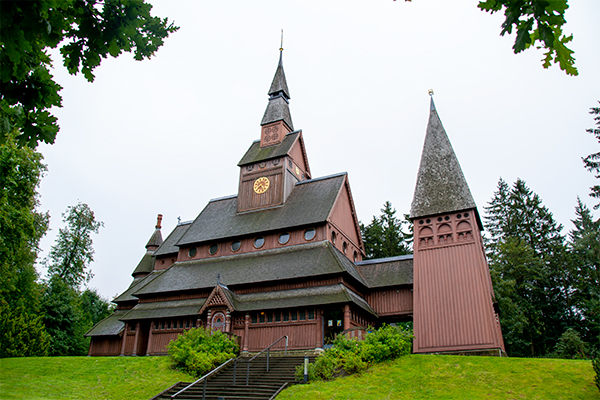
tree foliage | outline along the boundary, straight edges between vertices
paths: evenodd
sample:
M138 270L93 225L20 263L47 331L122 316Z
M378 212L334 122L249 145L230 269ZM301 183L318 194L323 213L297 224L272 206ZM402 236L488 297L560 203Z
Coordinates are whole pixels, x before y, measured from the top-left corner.
M175 367L179 368L190 374L197 376L201 376L229 359L237 356L239 352L239 346L234 340L222 332L218 331L211 332L211 329L201 328L194 328L187 331L168 344L168 353Z
M56 239L56 243L51 249L45 263L48 268L49 275L53 276L55 275L66 282L70 286L76 288L81 284L90 280L93 276L88 267L93 260L94 251L91 233L98 233L101 226L103 226L103 222L95 220L94 212L84 203L78 203L77 205L68 207L67 212L62 214L65 227L60 229Z
M152 6L142 0L40 0L36 1L0 1L0 80L2 87L0 98L0 143L5 141L9 132L16 127L20 132L17 138L19 144L35 147L38 142L53 143L59 129L56 118L49 111L52 106L60 107L62 99L59 93L61 86L55 82L50 72L52 61L48 49L60 47L64 65L72 75L81 72L88 81L94 81L93 71L107 56L117 57L123 52L133 52L136 61L152 57L168 35L178 29L166 19L150 16Z
M48 229L49 214L37 211L38 202L37 189L46 166L42 162L42 155L28 148L20 148L16 145L13 132L7 139L5 143L0 145L0 297L6 300L13 308L22 305L32 312L37 312L36 306L39 305L39 289L36 283L38 276L34 264L39 250L39 241Z
M379 217L375 216L369 225L360 224L361 234L365 248L366 258L371 259L398 256L412 253L410 245L412 238L412 234L403 230L404 226L409 224L408 218L405 216L404 220L399 220L395 215L396 211L392 206L390 202L386 201Z
M572 35L566 36L563 32L563 26L566 22L565 15L568 5L568 0L484 0L479 3L478 7L487 12L493 13L504 10L505 20L502 24L501 36L516 31L516 36L513 48L515 54L536 45L545 49L543 61L543 68L548 68L552 62L556 64L569 75L578 75L572 50L565 46L574 39Z
M586 169L594 174L595 178L600 179L600 152L596 152L589 155L583 159L584 165ZM586 129L586 132L593 134L600 144L600 107L591 107L590 110L590 114L595 115L594 120L597 127L594 128ZM590 195L591 197L599 200L599 202L594 206L594 210L600 208L600 184L598 184L591 187L591 191Z
M42 316L31 313L22 304L12 308L4 299L0 299L0 358L9 357L36 356L46 356L48 353L50 338L42 321Z
M500 178L497 190L487 208L486 227L488 231L487 248L490 265L490 270L500 311L501 322L509 355L534 356L544 355L553 349L562 332L573 325L576 318L575 306L573 296L574 274L568 257L565 239L561 234L562 226L554 221L552 214L542 203L541 199L526 186L525 182L519 178L511 188Z

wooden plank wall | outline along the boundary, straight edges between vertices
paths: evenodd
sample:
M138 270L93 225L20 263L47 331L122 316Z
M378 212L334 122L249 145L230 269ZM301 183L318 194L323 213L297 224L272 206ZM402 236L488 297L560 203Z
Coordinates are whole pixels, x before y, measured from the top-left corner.
M387 316L397 314L407 314L413 312L413 296L412 287L390 287L372 291L366 295L366 299L376 313L380 316Z
M118 356L120 353L122 341L122 337L118 336L102 336L100 337L92 337L90 344L90 356Z
M264 326L250 325L249 330L249 351L260 351L268 346L276 340L285 335L289 335L288 349L311 349L315 347L317 336L317 321L313 320L294 324L295 325L280 325ZM278 350L283 350L285 347L285 341L280 342L271 349Z

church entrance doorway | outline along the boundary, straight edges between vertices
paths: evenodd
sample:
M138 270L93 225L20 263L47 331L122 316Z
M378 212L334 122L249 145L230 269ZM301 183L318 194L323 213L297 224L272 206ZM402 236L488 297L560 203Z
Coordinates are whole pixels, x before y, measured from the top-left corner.
M219 312L214 313L211 319L211 330L216 331L214 330L218 330L222 332L225 332L225 328L226 324L225 315L224 313L219 311Z
M343 323L343 316L344 316L342 308L336 308L324 310L323 326L324 338L324 348L329 348L333 345L336 335L344 330Z

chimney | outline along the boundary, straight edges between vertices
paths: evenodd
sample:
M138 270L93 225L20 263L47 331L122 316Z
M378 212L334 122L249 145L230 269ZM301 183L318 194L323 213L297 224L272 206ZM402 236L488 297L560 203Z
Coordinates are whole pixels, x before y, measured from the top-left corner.
M155 228L157 229L161 229L162 214L158 214L157 219L157 223Z

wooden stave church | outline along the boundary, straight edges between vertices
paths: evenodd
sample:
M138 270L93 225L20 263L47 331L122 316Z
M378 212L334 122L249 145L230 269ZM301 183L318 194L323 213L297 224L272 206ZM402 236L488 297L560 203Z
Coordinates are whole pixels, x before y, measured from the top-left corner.
M192 327L209 327L235 335L244 352L259 351L286 334L289 338L289 350L316 350L324 348L340 333L361 338L369 326L413 320L415 336L413 348L414 353L503 353L504 345L481 235L481 220L456 156L431 99L430 116L410 216L414 226L414 255L363 261L364 249L347 173L312 179L301 130L294 130L289 107L289 94L280 51L279 63L269 91L269 101L261 123L261 139L254 141L239 163L240 175L238 195L212 199L194 221L179 223L163 242L161 231L161 214L146 248L146 252L132 274L134 279L129 288L112 301L117 305L114 313L94 326L86 335L91 338L88 356L143 355L165 355L169 342Z

